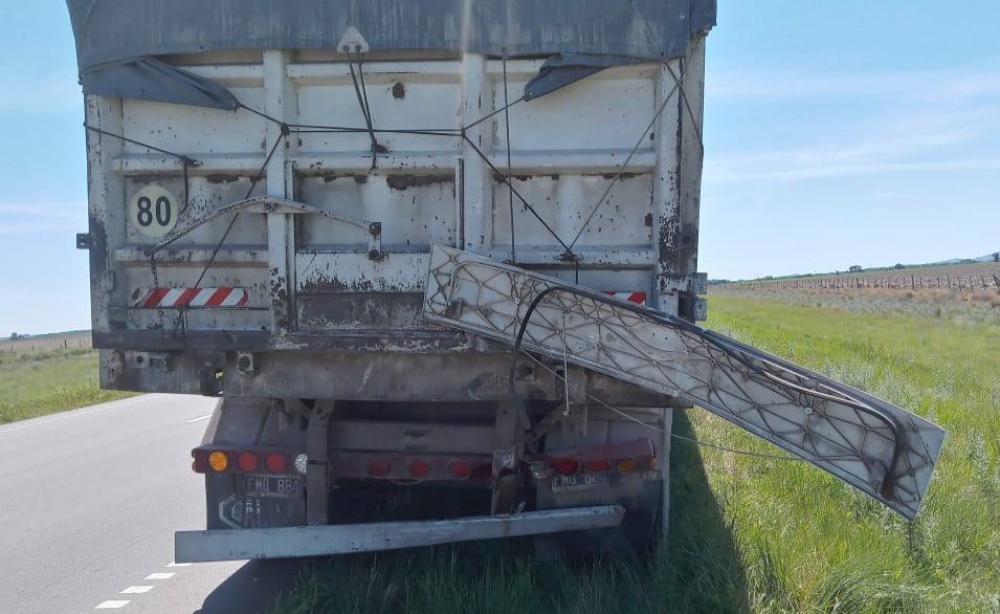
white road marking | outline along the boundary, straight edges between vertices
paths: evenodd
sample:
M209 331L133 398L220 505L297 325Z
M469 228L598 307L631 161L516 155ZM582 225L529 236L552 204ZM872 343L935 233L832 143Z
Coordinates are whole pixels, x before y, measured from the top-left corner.
M150 395L143 395L138 397L103 404L93 409L65 414L47 419L28 422L28 423L0 428L0 435L19 431L30 428L81 416L97 413L104 411L134 404L147 400Z
M125 607L131 600L109 600L101 603L94 608L95 610L102 609L119 609Z
M120 594L140 594L148 592L155 587L151 585L144 585L142 586L132 586L128 587L120 592Z
M192 563L180 563L172 562L165 566L169 568L176 567L187 567L192 565Z
M209 414L202 416L191 419L184 421L187 423L192 423L197 422L208 419L212 416L212 414Z
M158 572L148 575L144 580L164 580L169 579L175 575L176 575L176 572Z

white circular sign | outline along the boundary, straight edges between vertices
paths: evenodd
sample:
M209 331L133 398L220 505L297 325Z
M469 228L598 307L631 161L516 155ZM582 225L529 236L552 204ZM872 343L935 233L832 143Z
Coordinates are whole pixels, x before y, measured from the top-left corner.
M141 234L151 237L159 238L165 236L175 227L179 212L179 204L174 196L167 190L157 185L148 185L137 192L130 203L129 212L129 218L132 224Z

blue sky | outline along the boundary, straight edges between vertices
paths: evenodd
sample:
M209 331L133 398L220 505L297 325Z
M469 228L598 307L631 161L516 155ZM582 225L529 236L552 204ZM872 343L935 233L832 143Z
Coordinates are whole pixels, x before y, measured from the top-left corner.
M700 268L714 277L738 278L844 269L853 264L874 266L979 256L1000 250L1000 40L1000 4L994 0L965 0L960 9L942 0L802 2L770 0L719 0L719 25L709 36ZM0 58L0 216L0 337L16 331L34 333L89 327L87 254L74 248L75 233L86 230L86 176L82 106L68 15L62 1L0 4L0 37L7 51Z

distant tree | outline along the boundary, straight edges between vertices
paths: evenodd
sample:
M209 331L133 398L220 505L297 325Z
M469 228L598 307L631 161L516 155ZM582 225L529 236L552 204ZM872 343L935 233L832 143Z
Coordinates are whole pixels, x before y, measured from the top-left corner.
M862 271L862 267L859 265L853 265L849 267L849 272L852 273L857 273Z
M898 264L894 265L894 268L898 270L899 269L904 269L905 267L906 266L900 263L896 263Z
M993 253L993 262L1000 262L1000 252L996 252L998 253Z
M12 334L11 332L10 339L12 341L16 341L20 338L19 337L18 333L14 332Z

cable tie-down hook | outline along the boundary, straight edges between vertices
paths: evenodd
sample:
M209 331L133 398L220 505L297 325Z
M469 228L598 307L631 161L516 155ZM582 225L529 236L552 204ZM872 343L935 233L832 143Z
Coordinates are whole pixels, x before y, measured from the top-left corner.
M449 302L445 308L444 313L445 317L454 319L460 317L464 304L463 299L458 298Z

